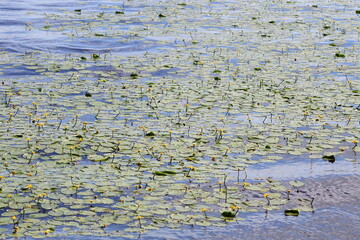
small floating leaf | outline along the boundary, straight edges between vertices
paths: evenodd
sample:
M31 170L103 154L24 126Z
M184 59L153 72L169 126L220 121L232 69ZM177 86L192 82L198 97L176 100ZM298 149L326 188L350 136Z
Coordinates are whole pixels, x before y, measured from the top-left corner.
M220 214L224 217L233 218L236 216L235 213L229 211L225 211Z
M155 171L154 174L158 176L166 176L167 174L163 172L159 171Z
M335 161L335 156L333 155L324 155L322 158L325 160L330 161L328 162L334 163Z
M157 135L153 132L151 131L147 133L146 136L155 136Z
M301 187L305 185L303 182L295 180L291 181L290 180L289 184L295 187Z
M341 58L345 58L345 54L337 53L335 53L335 57Z
M95 59L97 59L101 57L97 54L92 54L92 58Z
M131 73L130 76L131 78L136 79L138 76L139 75L135 73Z
M286 216L299 216L300 213L299 210L295 209L288 209L290 210L285 210L285 212L284 212Z
M163 171L163 173L172 175L176 174L176 172L168 170L164 170L166 171Z

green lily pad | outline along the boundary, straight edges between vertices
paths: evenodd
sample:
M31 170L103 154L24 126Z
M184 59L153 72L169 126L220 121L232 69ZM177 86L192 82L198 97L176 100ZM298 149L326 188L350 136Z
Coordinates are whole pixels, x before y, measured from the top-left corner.
M295 180L291 181L290 180L289 184L294 187L301 187L305 185L303 182Z
M228 218L234 218L236 216L234 212L226 211L225 211L221 213L222 216Z
M295 209L287 209L289 210L285 210L285 212L284 212L286 216L299 216L300 213L299 210Z
M327 161L333 163L335 162L335 156L333 155L324 155L322 158Z

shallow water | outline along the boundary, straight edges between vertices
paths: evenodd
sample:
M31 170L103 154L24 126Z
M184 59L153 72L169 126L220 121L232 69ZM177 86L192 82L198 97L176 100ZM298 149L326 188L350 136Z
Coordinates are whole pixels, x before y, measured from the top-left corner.
M285 182L296 179L306 183L306 187L301 192L293 193L293 197L314 197L315 212L305 212L296 217L285 217L282 210L266 213L244 213L243 220L228 223L227 227L185 227L179 230L163 228L140 235L139 239L239 239L239 235L244 239L360 239L360 191L358 187L360 167L359 153L348 149L344 155L339 155L333 164L320 158L310 159L308 153L297 156L290 156L274 163L264 162L249 166L246 171L247 177L241 172L240 179L253 181L257 179L270 177ZM133 20L128 24L112 23L110 18L107 26L88 24L96 18L100 8L99 3L121 8L123 3L118 1L87 1L81 2L70 0L55 2L47 0L0 1L0 50L12 54L16 62L17 56L30 55L37 52L67 56L74 55L88 56L93 53L102 54L109 53L126 58L157 52L165 53L176 48L183 41L185 45L192 41L193 36L186 33L187 29L179 35L153 34L139 37L131 34L153 24L151 18L143 20L139 13L139 21ZM348 52L353 48L355 53L351 60L333 64L337 67L344 66L356 68L358 57L359 36L355 29L360 22L359 15L348 17L358 6L352 2L342 5L338 4L334 1L322 1L316 4L324 8L320 11L330 10L325 16L317 17L317 8L307 1L297 1L297 10L269 4L266 8L285 15L290 11L296 11L299 15L282 20L290 22L303 21L306 29L310 23L341 24L335 31L340 32L345 22L349 23L347 34L341 34L341 45L335 49ZM312 49L332 43L332 39L317 39L306 49L295 44L284 50L288 39L300 44L305 38L295 29L292 33L275 40L269 40L268 44L279 42L282 47L270 51L277 54L298 55L309 50L309 55L320 54ZM360 74L355 69L353 74L326 70L322 70L322 63L309 61L300 67L310 72L312 78L334 78L340 82L360 80ZM32 76L39 76L39 72L21 65L11 66L7 60L2 67L0 78L9 79L22 78L22 81L32 81ZM144 11L147 4L156 6L159 11L165 7L173 7L165 2L149 1L125 2L125 14ZM216 12L222 10L227 3L236 3L236 1L217 1L210 6L203 5L201 11L209 11L209 18L217 17ZM206 31L206 36L216 37L222 31L233 31L227 27L207 25L203 21L203 26L194 32ZM254 52L263 52L264 48L256 51L258 37L244 42L245 50L255 49ZM160 77L173 74L179 69L173 68L169 70L155 70L150 77ZM98 32L104 33L120 31L118 37L90 37L86 34ZM259 34L253 29L244 27L240 29L235 29L233 34ZM93 19L82 18L81 13L74 16L74 9L95 13ZM78 20L85 30L81 33L70 25L61 25ZM82 121L96 122L96 118L92 114L81 116ZM309 35L305 40L323 34L317 30L309 30ZM114 68L100 68L96 66L90 71L114 71ZM67 18L56 19L56 14L71 12ZM231 41L226 45L216 46L232 51ZM228 61L235 65L240 65L240 60L235 58ZM297 70L293 69L287 74L292 78L296 76ZM266 43L266 34L280 34L262 29L265 34L263 38ZM255 118L254 123L260 125L264 117ZM80 236L69 236L65 239L87 239ZM198 21L195 16L189 16L189 23ZM105 13L109 12L113 13L115 9L103 8ZM124 73L118 70L116 77L120 78ZM242 13L250 18L257 14ZM246 116L244 115L237 120L246 121ZM262 60L260 66L266 66L267 62ZM50 79L44 78L44 84L49 83ZM106 236L92 239L108 239ZM234 179L237 172L230 174ZM196 37L201 41L201 33ZM299 130L309 130L307 126ZM233 42L241 41L234 37ZM117 230L110 226L109 231ZM214 47L208 43L207 48ZM189 11L193 8L188 4ZM336 13L340 16L330 16ZM53 30L54 27L63 30ZM152 80L145 78L144 82ZM157 11L153 18L158 16ZM60 70L66 73L69 70ZM252 3L256 7L256 1ZM49 29L43 29L49 25Z
M140 239L165 239L169 240L174 239L212 239L217 240L224 239L259 239L263 240L272 239L326 239L352 240L360 238L360 234L358 230L360 226L360 219L357 214L360 210L359 206L348 205L341 208L335 207L331 207L319 210L314 213L307 213L298 217L287 217L280 213L275 213L267 215L263 214L253 214L253 216L247 216L247 222L241 221L231 224L227 227L223 228L210 228L202 229L196 228L180 231L168 229L166 237L159 233L151 233L141 236Z
M348 175L358 174L360 171L360 166L356 155L353 162L347 161L343 159L339 159L337 162L333 163L328 162L321 159L311 159L305 156L301 156L293 159L288 159L274 163L260 163L247 168L248 179L265 178L271 176L277 179L284 181L294 179L300 179L317 178ZM241 177L246 176L243 173Z
M360 181L360 175L345 177L333 177L314 178L306 180L307 186L304 192L315 197L314 203L315 211L303 213L296 217L284 216L283 212L260 213L246 214L244 220L233 223L229 223L227 227L223 228L201 228L195 227L188 231L179 231L168 229L168 236L162 236L161 233L153 232L142 236L142 239L199 239L239 239L239 235L243 239L321 239L329 239L354 240L360 238L360 207L358 203L360 199L360 191L358 184ZM298 195L292 197L300 197Z
M167 228L155 231L150 231L144 234L136 236L139 239L149 239L153 240L160 239L166 240L185 239L207 239L211 240L230 239L239 239L239 235L243 239L256 240L261 239L265 240L270 239L311 239L316 240L323 239L354 240L360 238L360 207L358 203L360 200L360 190L358 186L360 179L360 175L353 175L355 176L309 178L305 181L308 186L299 193L293 193L290 197L295 198L308 194L315 197L314 204L315 210L312 212L303 212L298 217L284 216L282 211L255 213L242 213L238 216L245 219L233 222L229 222L226 227L202 227L196 226L179 229L171 229ZM97 239L101 240L110 239L118 239L120 238L100 237L92 237L92 239ZM86 237L74 236L68 236L67 239L86 239ZM110 226L108 230L112 231L117 230Z

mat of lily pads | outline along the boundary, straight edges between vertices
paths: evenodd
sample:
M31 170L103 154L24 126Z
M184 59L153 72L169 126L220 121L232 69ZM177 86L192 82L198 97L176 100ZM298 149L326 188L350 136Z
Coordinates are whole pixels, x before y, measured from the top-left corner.
M6 20L0 63L0 233L2 238L87 236L135 238L152 230L212 227L224 228L230 223L247 219L252 214L278 212L291 217L316 210L316 193L293 195L306 189L306 181L298 177L284 181L278 172L259 178L253 177L247 169L266 164L311 161L336 166L347 161L350 175L358 169L360 132L359 29L360 10L355 3L326 0L313 2L305 1L189 1L104 1L100 3L67 1L50 5L39 2L25 10L11 2L8 8L1 5L0 10L14 9L2 17L19 21L19 25ZM15 12L25 14L18 18Z

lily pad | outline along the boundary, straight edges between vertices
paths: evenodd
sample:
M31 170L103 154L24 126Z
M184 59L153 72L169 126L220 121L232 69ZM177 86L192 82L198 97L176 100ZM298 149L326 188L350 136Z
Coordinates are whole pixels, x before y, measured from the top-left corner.
M300 213L299 210L295 209L287 209L289 210L285 210L285 212L284 212L286 216L299 216Z

